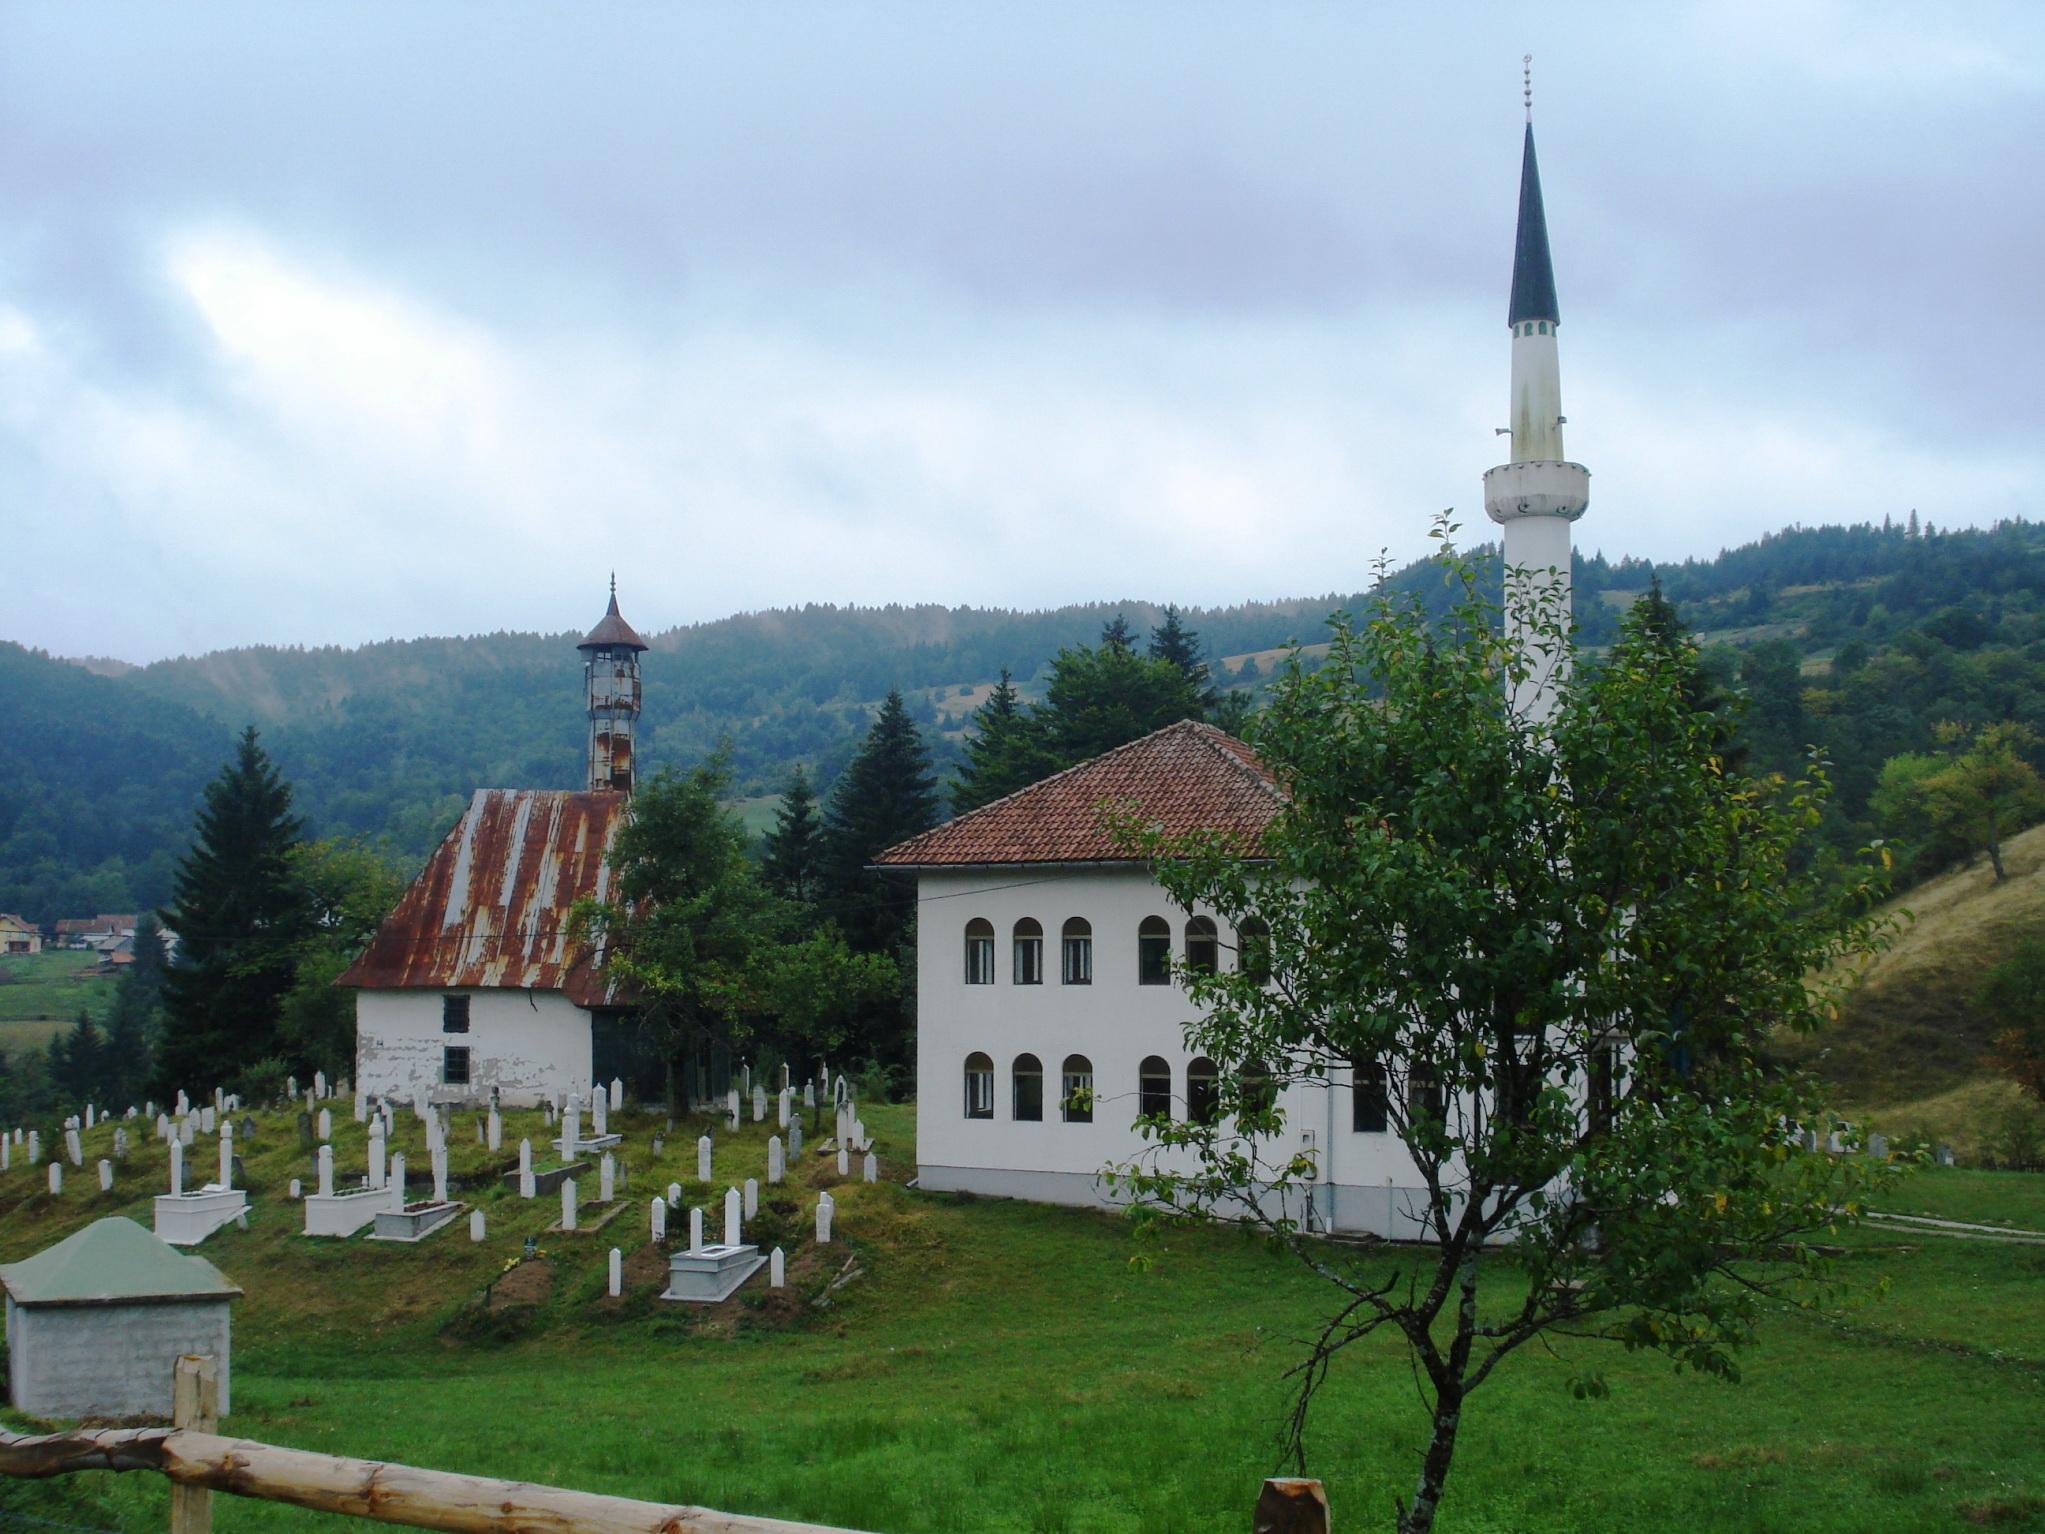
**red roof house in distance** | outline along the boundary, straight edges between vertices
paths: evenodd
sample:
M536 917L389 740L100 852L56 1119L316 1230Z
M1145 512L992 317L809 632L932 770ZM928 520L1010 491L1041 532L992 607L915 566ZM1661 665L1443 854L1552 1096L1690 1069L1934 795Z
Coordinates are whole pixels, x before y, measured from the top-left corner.
M581 644L588 720L587 787L581 790L480 789L390 915L336 984L357 989L356 1090L410 1102L423 1090L435 1101L480 1102L495 1094L509 1107L593 1091L595 1020L616 1011L600 954L570 941L570 912L578 899L608 895L608 855L629 814L633 737L640 706L638 658L647 647L619 614L614 585L609 610Z

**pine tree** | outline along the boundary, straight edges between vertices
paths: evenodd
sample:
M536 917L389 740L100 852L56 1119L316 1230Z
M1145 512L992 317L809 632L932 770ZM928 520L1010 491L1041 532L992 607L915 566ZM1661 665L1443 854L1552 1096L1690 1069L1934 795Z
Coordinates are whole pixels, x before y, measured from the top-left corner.
M1060 650L1053 663L1043 706L1034 712L1049 758L1047 771L1069 766L1183 720L1201 718L1205 709L1186 675L1173 664L1103 642L1097 650L1084 647Z
M824 881L841 927L857 951L889 954L901 945L913 903L906 888L868 870L875 854L934 825L938 809L928 752L897 691L890 691L861 748L834 786L825 817Z
M60 1048L53 1042L51 1065L55 1083L67 1101L80 1110L87 1102L96 1102L105 1095L107 1067L105 1040L87 1010L82 1009Z
M1212 684L1210 670L1203 658L1198 634L1183 624L1175 607L1167 606L1163 623L1152 630L1147 650L1148 656L1172 664L1183 673L1205 710L1213 710L1219 696Z
M974 732L966 745L966 761L958 770L950 795L953 814L963 814L1024 787L1054 770L1054 764L1046 757L1040 725L1022 705L1008 669L1002 669L997 687L972 715Z
M798 763L792 770L784 791L775 826L765 837L762 873L767 885L788 899L806 903L817 896L823 843L815 796L804 768Z
M198 1096L275 1053L280 1000L293 984L297 953L310 928L306 897L292 862L303 824L291 812L291 788L279 776L250 727L240 738L235 759L206 787L192 846L178 865L166 922L179 936L178 958L165 977L166 1028L156 1078L165 1095L182 1088Z
M1111 621L1103 626L1101 641L1103 647L1122 654L1134 654L1136 636L1123 614L1118 613Z

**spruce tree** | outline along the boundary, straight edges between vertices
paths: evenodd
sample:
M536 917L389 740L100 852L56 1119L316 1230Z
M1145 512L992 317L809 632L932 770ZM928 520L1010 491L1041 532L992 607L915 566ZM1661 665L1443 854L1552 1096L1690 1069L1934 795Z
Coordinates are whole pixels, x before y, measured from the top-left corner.
M817 897L823 844L815 796L804 768L798 763L791 771L773 829L765 836L762 876L769 887L790 900L807 903Z
M51 1064L53 1079L65 1099L75 1111L105 1095L107 1067L105 1039L86 1009L82 1008L60 1047L53 1039Z
M1101 641L1103 647L1124 654L1134 654L1136 635L1124 615L1118 612L1113 619L1103 626Z
M1174 606L1167 606L1163 622L1152 630L1147 652L1150 657L1167 662L1182 672L1204 708L1211 711L1218 700L1218 693L1212 684L1210 670L1203 658L1198 633L1183 624Z
M205 790L192 847L179 862L165 921L179 936L177 961L165 975L166 1026L156 1077L165 1096L183 1088L197 1097L275 1053L280 1002L293 983L297 954L309 928L307 900L292 860L303 825L291 812L291 789L280 777L250 727L240 737L235 758Z
M825 880L839 924L856 951L891 954L902 943L914 904L911 890L868 870L875 854L932 826L937 820L938 803L927 750L897 691L890 691L861 748L834 786L825 817Z
M1053 662L1044 704L1034 714L1050 758L1046 770L1062 769L1180 721L1200 718L1205 712L1200 698L1185 674L1173 664L1104 642L1097 650L1081 647L1061 650Z
M1045 753L1040 725L1022 705L1008 669L1002 669L997 687L972 715L973 733L965 745L966 762L958 770L950 795L953 814L963 814L1024 787L1056 769Z

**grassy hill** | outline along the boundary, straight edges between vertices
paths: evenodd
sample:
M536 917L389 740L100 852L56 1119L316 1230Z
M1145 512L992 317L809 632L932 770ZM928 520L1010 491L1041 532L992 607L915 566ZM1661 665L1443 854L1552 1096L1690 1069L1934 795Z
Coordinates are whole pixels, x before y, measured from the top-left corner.
M1952 1143L1967 1160L1990 1156L2015 1125L2033 1119L2045 1139L2045 1111L2027 1106L2017 1090L1982 1060L1992 1029L1971 1001L1988 969L2008 955L2019 939L2045 932L2045 825L2013 838L2004 848L2008 879L1997 884L1985 859L1933 878L1890 903L1889 912L1901 919L1894 945L1867 964L1837 1024L1807 1038L1782 1041L1782 1054L1813 1066L1837 1088L1840 1108L1892 1134L1920 1135Z
M459 1223L415 1247L305 1240L284 1183L310 1171L290 1112L261 1112L245 1158L254 1203L250 1229L219 1232L202 1252L247 1291L236 1310L232 1433L293 1446L884 1531L1217 1531L1243 1528L1287 1399L1283 1373L1328 1296L1301 1266L1225 1231L1183 1231L1139 1248L1122 1220L1087 1212L927 1195L903 1185L914 1164L910 1108L867 1107L884 1181L844 1184L818 1159L767 1198L757 1233L790 1251L792 1287L778 1297L755 1285L714 1311L659 1302L660 1257L646 1241L645 1200L672 1179L697 1203L691 1124L652 1157L653 1114L624 1114L629 1206L597 1234L548 1235L557 1202L518 1200L491 1175L516 1156L487 1157L463 1119L451 1139L456 1175L476 1177L490 1235L474 1246ZM2044 1251L1869 1231L1850 1235L1845 1270L1867 1307L1817 1313L1771 1305L1737 1388L1674 1373L1664 1361L1565 1338L1515 1359L1472 1401L1443 1526L1446 1531L1850 1531L1988 1524L2022 1530L2045 1520L2045 1444L2034 1429L2045 1369ZM1308 1469L1325 1479L1343 1528L1387 1527L1394 1498L1409 1495L1424 1423L1401 1346L1372 1336L1341 1356L1319 1408ZM0 1173L0 1261L17 1260L104 1213L147 1217L166 1159L153 1143L130 1157L109 1195L80 1173L52 1200L38 1168ZM163 1482L100 1474L41 1484L0 1482L0 1512L114 1531L162 1528ZM1939 1171L1915 1180L1904 1206L2045 1225L2045 1176ZM257 1533L334 1528L332 1521L266 1504L222 1500L218 1526ZM719 1135L716 1183L763 1171L765 1125ZM837 1241L818 1249L806 1234L816 1190L840 1199ZM1574 1400L1569 1381L1590 1367L1607 1372L1610 1401ZM363 1136L339 1104L339 1163L360 1169ZM604 1295L606 1252L627 1252L625 1298ZM422 1127L405 1115L395 1147L424 1164ZM541 1136L537 1115L512 1115L509 1133ZM88 1135L88 1164L108 1150L105 1126ZM542 1255L517 1262L527 1235Z

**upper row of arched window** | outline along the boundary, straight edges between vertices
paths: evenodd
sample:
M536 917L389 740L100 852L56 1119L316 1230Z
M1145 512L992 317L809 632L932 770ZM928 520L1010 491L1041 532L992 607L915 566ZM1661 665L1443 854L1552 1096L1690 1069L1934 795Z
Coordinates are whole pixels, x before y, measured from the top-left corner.
M1149 916L1137 928L1136 963L1138 984L1163 985L1172 979L1173 929L1165 917ZM1091 985L1094 974L1094 933L1088 920L1076 917L1065 920L1060 933L1060 983L1071 985ZM1032 985L1044 983L1044 931L1037 919L1025 917L1014 923L1011 936L1011 984ZM964 977L967 985L996 984L996 931L990 920L975 917L967 921L964 930ZM1221 969L1222 947L1219 930L1212 917L1194 916L1185 921L1181 962L1187 971L1213 974ZM1255 979L1268 979L1270 970L1269 929L1253 917L1238 927L1237 966Z

